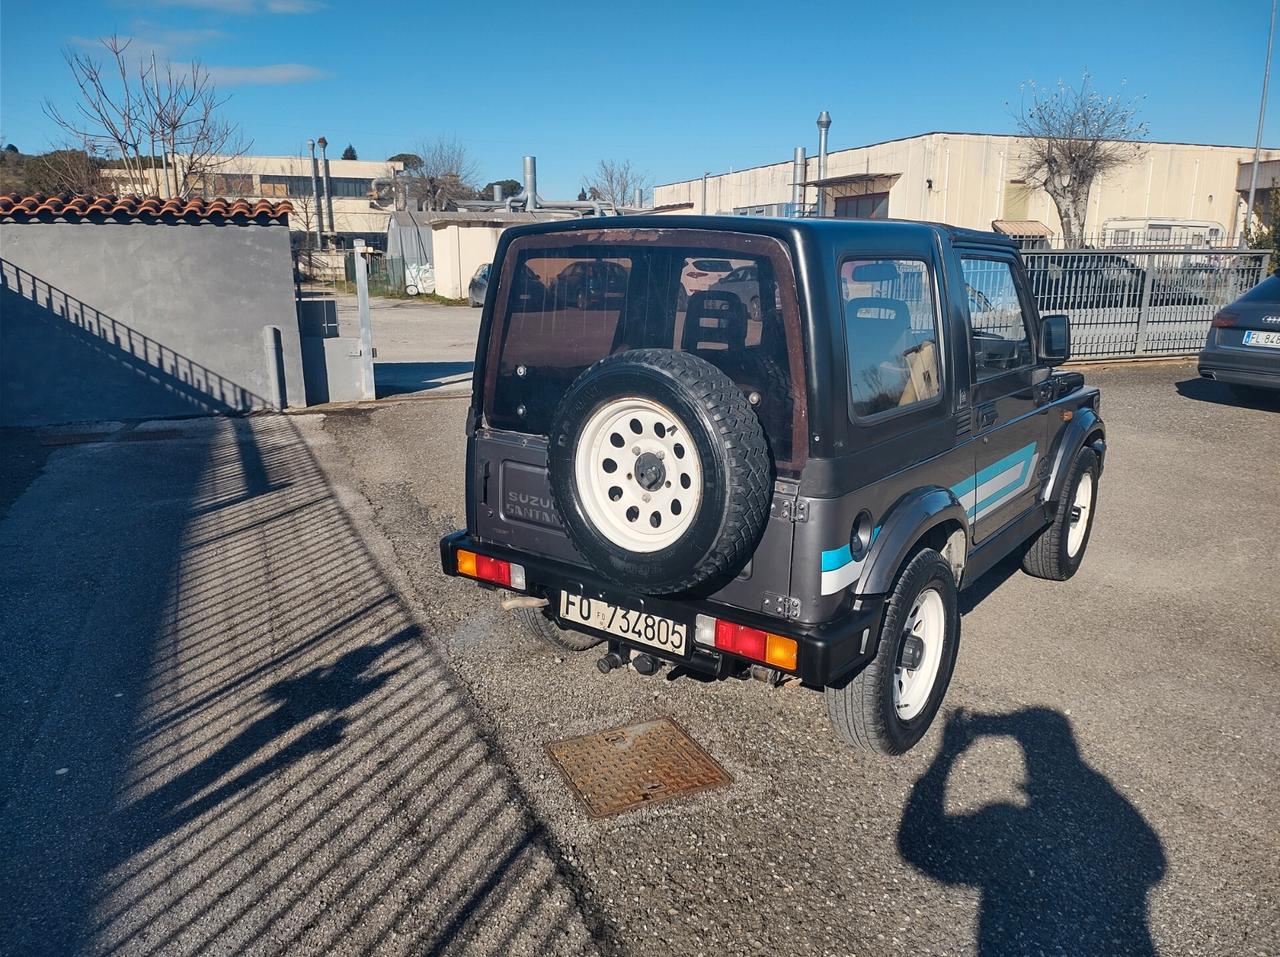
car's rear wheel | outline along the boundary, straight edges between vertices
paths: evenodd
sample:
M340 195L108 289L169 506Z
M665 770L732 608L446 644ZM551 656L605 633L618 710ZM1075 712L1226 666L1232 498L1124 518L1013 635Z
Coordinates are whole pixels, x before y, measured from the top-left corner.
M1093 449L1085 447L1077 454L1066 488L1058 503L1054 521L1031 542L1024 555L1022 565L1024 571L1033 576L1050 580L1067 580L1075 574L1081 563L1090 538L1096 508L1100 470L1098 458Z
M517 619L526 630L539 640L557 649L573 652L585 651L600 643L602 639L583 633L561 628L543 608L519 607L513 610Z
M923 549L914 555L900 575L885 608L875 660L850 680L824 689L832 728L846 744L865 750L890 755L902 754L918 743L931 725L948 687L958 651L960 628L957 588L951 565L934 549Z
M722 371L694 355L654 349L629 351L605 358L582 373L566 393L555 414L550 435L549 464L551 490L566 532L587 563L614 583L648 594L672 594L686 591L736 575L749 559L768 519L772 485L771 461L761 422L739 388Z

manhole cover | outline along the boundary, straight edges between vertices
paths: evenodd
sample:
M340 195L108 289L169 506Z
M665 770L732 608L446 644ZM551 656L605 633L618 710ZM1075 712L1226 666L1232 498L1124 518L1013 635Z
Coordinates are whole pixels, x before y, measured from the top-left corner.
M671 719L662 718L548 744L548 752L572 790L585 806L590 818L599 818L613 815L644 805L668 800L730 783L731 777Z

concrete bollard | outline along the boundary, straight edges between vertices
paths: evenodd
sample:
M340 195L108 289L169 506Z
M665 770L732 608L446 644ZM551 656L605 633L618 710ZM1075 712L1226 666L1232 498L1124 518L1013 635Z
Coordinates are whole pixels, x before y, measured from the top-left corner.
M267 365L268 396L266 398L272 408L283 409L287 407L287 397L285 389L285 377L282 339L280 329L274 325L263 326L263 334Z

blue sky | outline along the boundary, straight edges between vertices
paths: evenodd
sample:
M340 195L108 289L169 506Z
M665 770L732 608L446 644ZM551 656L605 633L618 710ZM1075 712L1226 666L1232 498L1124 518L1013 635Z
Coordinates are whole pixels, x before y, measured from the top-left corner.
M40 108L45 96L63 104L75 95L60 51L115 31L178 61L196 57L214 70L230 100L227 111L254 141L254 153L296 154L309 136L323 135L339 149L351 141L364 159L381 159L438 135L456 136L470 147L484 180L518 176L523 153L539 156L540 191L549 197L575 194L582 175L601 158L630 159L658 183L787 159L796 144L816 150L815 116L824 108L832 113L831 146L839 148L935 130L1008 132L1021 82L1075 80L1088 68L1103 92L1125 87L1139 97L1151 139L1253 145L1270 0L1035 3L923 3L689 2L666 4L341 2L337 0L110 0L106 2L4 0L0 13L0 136L28 152L45 148L58 134ZM1263 145L1280 146L1280 91L1274 83Z

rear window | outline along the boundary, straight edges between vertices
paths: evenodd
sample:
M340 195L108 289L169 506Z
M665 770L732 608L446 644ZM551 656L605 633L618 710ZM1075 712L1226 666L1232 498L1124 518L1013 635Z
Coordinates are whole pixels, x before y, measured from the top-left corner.
M507 249L496 305L498 318L488 348L484 413L491 427L547 435L558 401L577 376L603 357L633 349L658 348L694 353L724 371L754 402L779 469L797 465L804 451L802 349L793 272L784 246L766 237L687 230L655 231L608 230L591 233L556 233L518 239Z

